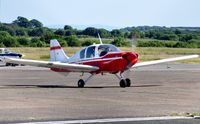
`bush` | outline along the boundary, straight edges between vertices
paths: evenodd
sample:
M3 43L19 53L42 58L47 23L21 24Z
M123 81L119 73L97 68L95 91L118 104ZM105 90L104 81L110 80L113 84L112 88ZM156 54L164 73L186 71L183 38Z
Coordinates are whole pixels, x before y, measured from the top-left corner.
M4 47L15 47L19 46L19 45L16 39L12 37L8 37L4 38L2 43L6 46Z
M115 38L113 42L110 43L113 44L118 47L130 46L130 42L125 41L125 39L121 37L117 37L119 38Z
M17 40L19 44L25 46L29 46L30 44L30 40L27 38L21 37L17 39Z
M37 38L32 38L31 40L30 47L45 47L46 45L46 44Z
M62 47L67 47L68 45L66 41L62 39L58 39L59 42Z
M19 46L19 45L16 39L9 34L9 33L4 31L0 31L0 42L1 46L10 47L15 47Z
M88 46L93 44L94 43L90 40L88 40L84 41L81 45L82 46Z
M73 47L81 46L81 44L76 35L71 35L73 36L69 36L64 39L67 41L68 46Z

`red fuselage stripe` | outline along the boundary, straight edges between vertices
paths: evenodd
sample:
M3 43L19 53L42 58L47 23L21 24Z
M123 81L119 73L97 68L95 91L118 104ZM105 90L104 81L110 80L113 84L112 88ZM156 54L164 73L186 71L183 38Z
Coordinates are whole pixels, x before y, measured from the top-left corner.
M54 47L50 47L50 51L51 50L61 49L61 46L52 46Z

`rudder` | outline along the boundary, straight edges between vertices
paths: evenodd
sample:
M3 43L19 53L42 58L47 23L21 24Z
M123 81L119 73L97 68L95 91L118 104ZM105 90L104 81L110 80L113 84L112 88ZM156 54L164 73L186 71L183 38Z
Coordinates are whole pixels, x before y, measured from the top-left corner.
M64 51L57 40L55 39L51 40L50 41L50 61L56 61L63 62L67 62L69 58L65 53Z

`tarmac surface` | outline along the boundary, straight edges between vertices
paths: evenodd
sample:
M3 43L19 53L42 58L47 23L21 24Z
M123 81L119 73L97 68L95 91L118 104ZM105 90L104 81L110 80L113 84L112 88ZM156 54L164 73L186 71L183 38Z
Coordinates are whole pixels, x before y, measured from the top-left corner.
M107 74L103 76L98 75L93 78L86 84L85 88L77 88L77 82L80 77L80 73L72 73L65 77L54 72L52 72L47 69L27 66L13 67L0 67L0 123L17 122L21 122L65 120L88 119L115 118L144 117L167 116L173 113L200 113L200 64L193 65L175 64L168 65L160 65L138 68L132 71L129 75L132 81L132 86L128 88L119 88L119 80L113 75ZM86 78L88 75L84 75Z

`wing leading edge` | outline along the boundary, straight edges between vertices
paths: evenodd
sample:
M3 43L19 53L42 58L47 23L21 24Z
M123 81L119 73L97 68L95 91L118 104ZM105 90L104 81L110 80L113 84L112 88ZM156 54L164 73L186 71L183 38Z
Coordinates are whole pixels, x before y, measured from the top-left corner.
M99 69L99 67L86 65L76 64L63 63L59 62L41 61L34 60L22 59L8 58L4 58L3 61L7 63L23 64L26 65L41 67L52 68L56 68L65 70L71 72L90 72L95 71Z
M140 67L152 65L164 63L176 61L190 59L197 58L200 56L198 55L187 55L189 56L184 56L171 58L158 60L144 62L136 63L135 66L134 64L132 68Z
M7 63L11 63L20 64L28 65L40 67L52 68L56 68L65 70L73 72L90 72L95 71L99 69L99 67L95 66L85 65L77 64L73 64L57 62L43 61L33 60L23 59L7 58L3 58L2 60ZM186 56L179 57L164 59L151 61L136 63L136 64L131 67L133 68L140 67L152 65L164 63L176 61L190 59L197 58L200 56L198 55L190 55Z

